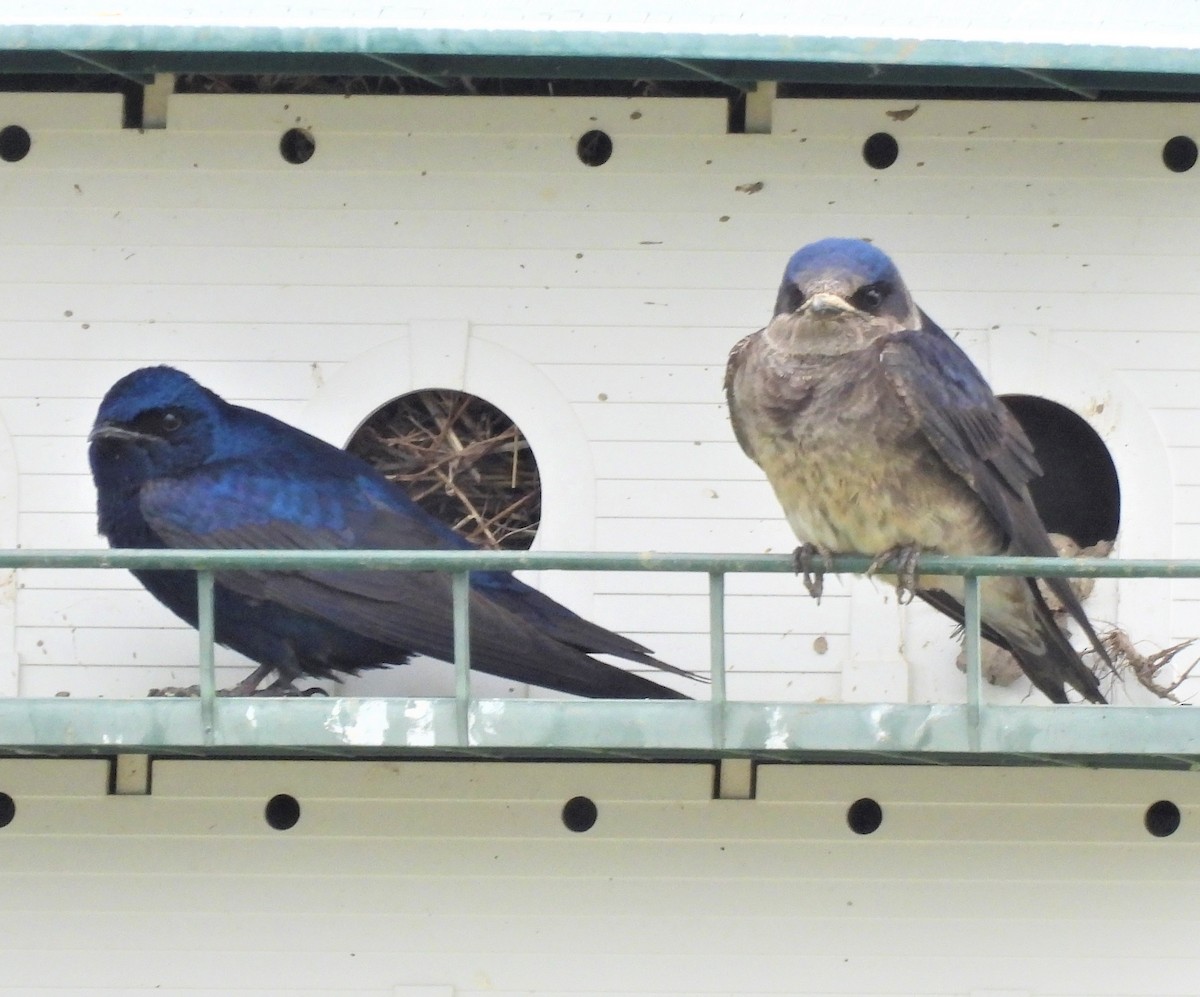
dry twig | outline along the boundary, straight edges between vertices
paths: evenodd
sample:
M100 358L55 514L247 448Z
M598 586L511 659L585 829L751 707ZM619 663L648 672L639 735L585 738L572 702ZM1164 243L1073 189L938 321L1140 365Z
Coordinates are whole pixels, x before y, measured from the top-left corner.
M1178 703L1182 701L1174 694L1200 662L1200 658L1192 663L1167 686L1159 682L1158 674L1175 656L1195 642L1195 637L1149 655L1143 655L1137 649L1131 637L1123 630L1116 628L1103 635L1102 641L1114 664L1114 671L1119 675L1124 672L1131 673L1141 685L1159 697Z

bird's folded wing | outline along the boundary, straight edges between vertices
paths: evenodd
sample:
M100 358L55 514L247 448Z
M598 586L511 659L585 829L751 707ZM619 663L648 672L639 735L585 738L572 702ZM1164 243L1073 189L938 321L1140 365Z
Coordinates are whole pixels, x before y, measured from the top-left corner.
M169 547L216 549L438 549L447 546L420 520L367 488L308 478L296 480L266 472L224 474L218 467L183 478L160 479L142 489L141 508L148 523ZM453 656L450 579L445 573L428 571L311 569L284 571L251 570L219 573L220 584L246 597L271 601L328 620L375 640L445 659ZM580 654L608 653L690 677L691 673L654 659L645 647L581 618L505 573L483 572L471 595L472 651L480 656L510 657L519 647L539 648L544 656L553 651L544 641L559 641Z
M268 473L256 474L242 470L232 475L214 467L182 478L161 478L142 488L141 510L152 530L170 547L231 550L248 549L316 550L380 547L354 530L382 517L358 496L334 497L340 482L289 479ZM373 639L402 646L444 644L449 624L449 578L434 572L313 570L268 571L253 569L217 573L221 585L250 598L273 601L299 611L315 614ZM398 549L410 549L425 536L398 513L387 516ZM376 522L372 534L384 531Z
M449 548L447 541L429 525L429 516L411 503L392 502L370 479L289 474L269 465L258 470L241 463L229 467L217 463L183 476L157 478L141 488L140 509L148 525L168 546L219 549L372 549L421 550ZM368 592L371 572L362 573Z
M747 362L750 352L761 339L762 329L743 338L732 348L728 358L724 380L724 390L731 424L736 438L744 453L752 459L756 461L753 437L745 430L737 397L737 380L740 372Z
M1028 482L1042 473L1029 440L1011 412L995 396L966 354L939 328L926 318L922 329L899 332L881 339L880 358L886 377L942 460L971 487L1009 539L1025 532L1020 521Z
M923 326L918 330L908 330L883 338L880 356L887 378L943 461L969 485L1006 535L1006 549L1013 554L1050 557L1057 555L1028 496L1027 483L1042 473L1031 443L1012 413L993 393L969 357L935 324L922 314ZM1065 578L1047 578L1046 582L1084 631L1101 657L1108 662L1108 654ZM956 618L961 616L946 606L938 606ZM1037 602L1042 598L1030 581Z

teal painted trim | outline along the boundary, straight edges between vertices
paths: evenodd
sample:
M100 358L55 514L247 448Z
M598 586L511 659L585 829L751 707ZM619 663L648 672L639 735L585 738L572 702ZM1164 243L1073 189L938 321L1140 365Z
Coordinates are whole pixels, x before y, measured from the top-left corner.
M217 692L215 672L215 648L214 641L215 619L215 578L212 571L203 570L197 572L197 627L200 637L199 655L200 691L200 709L206 744L215 743L215 700Z
M68 25L0 23L0 50L105 53L245 53L354 54L397 56L502 56L526 58L664 59L706 63L805 62L1105 71L1200 74L1200 49L1194 46L1163 47L878 37L831 37L769 34L693 33L614 31L445 29L377 26L361 28L334 25L313 27L209 25L204 27L143 24ZM727 65L719 75L730 76Z
M711 705L712 745L717 748L725 748L725 719L727 698L725 644L725 574L714 571L709 573L709 612Z
M456 683L455 687L456 719L455 732L457 745L466 747L470 742L470 641L469 616L470 572L460 571L453 574L451 580L452 587L453 649Z
M983 697L981 623L981 596L980 581L979 577L965 576L963 607L964 611L963 640L966 662L968 729L973 750L980 750L981 724L982 711L985 707Z
M216 700L217 740L209 745L195 701L176 699L115 700L15 699L0 701L0 754L111 755L125 752L158 754L333 757L435 755L493 758L544 757L652 758L675 757L750 757L765 761L835 760L911 764L1041 764L1175 768L1200 768L1200 711L1175 707L993 706L983 709L975 735L968 705L728 703L725 708L725 746L713 747L710 705L703 702L509 700L477 699L470 704L471 744L459 746L454 699L310 698Z
M0 567L193 568L204 578L223 571L303 567L452 571L455 597L456 697L447 699L341 698L292 699L213 697L211 676L200 699L115 700L15 699L0 701L0 754L253 754L323 756L436 754L487 757L747 757L776 760L840 760L943 764L1069 764L1188 768L1200 766L1200 711L1175 707L991 706L981 701L978 654L978 585L968 584L966 612L972 673L966 705L749 703L727 701L724 692L724 574L734 572L795 572L788 555L512 552L80 550L64 551L2 550ZM710 701L668 702L521 700L478 700L470 698L467 601L469 569L522 569L690 571L708 574L713 682ZM988 576L1200 577L1200 561L926 556L918 566L918 574L956 574L971 579ZM212 652L210 588L201 585L201 662ZM833 571L864 572L871 561L862 555L834 557Z
M242 570L310 568L376 570L612 570L627 571L796 573L791 554L710 554L634 552L457 551L337 550L278 550L138 549L70 550L0 549L0 568L101 568ZM1121 578L1200 578L1200 560L1130 559L922 555L917 562L917 575L1010 576ZM865 573L873 560L863 555L834 555L829 573ZM886 572L892 566L885 562L880 569Z

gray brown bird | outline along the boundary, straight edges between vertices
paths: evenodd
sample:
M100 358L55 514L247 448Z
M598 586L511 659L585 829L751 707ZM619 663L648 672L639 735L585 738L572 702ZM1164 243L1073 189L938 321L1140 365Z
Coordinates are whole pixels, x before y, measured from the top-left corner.
M915 583L911 570L917 554L1054 556L1055 552L1029 494L1028 481L1042 473L1027 436L963 351L916 306L895 265L883 251L859 239L826 239L801 248L788 262L770 324L735 345L728 362L725 386L734 431L743 449L766 474L796 535L804 542L797 554L861 553L875 557L877 565L895 557L910 591L961 623L963 586L959 577L937 577ZM1055 703L1067 703L1067 684L1093 703L1105 702L1097 678L1058 628L1033 578L988 578L981 583L983 637L1012 652L1034 685ZM1105 661L1109 658L1065 578L1046 581Z

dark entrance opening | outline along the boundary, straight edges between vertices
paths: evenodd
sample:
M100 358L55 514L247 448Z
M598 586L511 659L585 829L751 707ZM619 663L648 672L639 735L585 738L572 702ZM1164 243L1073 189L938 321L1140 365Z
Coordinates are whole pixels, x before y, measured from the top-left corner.
M1031 440L1044 474L1030 483L1031 497L1049 532L1066 534L1084 548L1103 540L1114 541L1120 524L1120 488L1115 465L1103 440L1083 418L1064 406L1040 397L1027 395L1006 395L1001 397Z

